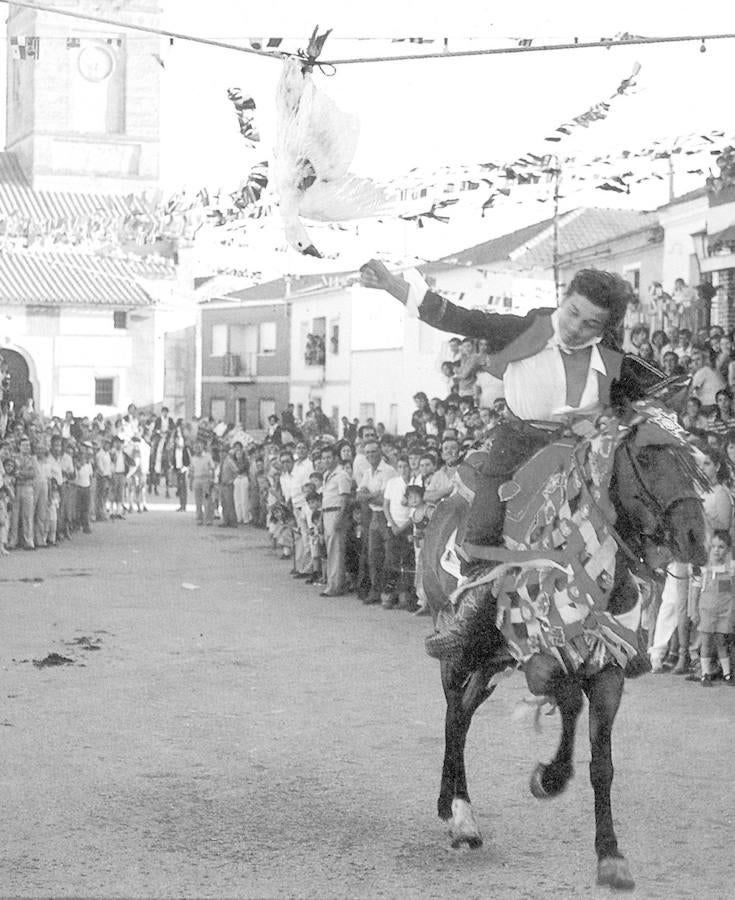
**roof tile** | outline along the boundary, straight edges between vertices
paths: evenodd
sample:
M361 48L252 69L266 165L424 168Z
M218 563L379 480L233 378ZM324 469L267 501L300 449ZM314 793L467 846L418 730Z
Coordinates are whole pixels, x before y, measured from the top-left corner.
M14 252L0 251L0 303L5 305L144 307L154 305L154 301L139 282L141 278L153 279L168 278L174 275L174 268L162 261L127 260L81 254L65 253Z

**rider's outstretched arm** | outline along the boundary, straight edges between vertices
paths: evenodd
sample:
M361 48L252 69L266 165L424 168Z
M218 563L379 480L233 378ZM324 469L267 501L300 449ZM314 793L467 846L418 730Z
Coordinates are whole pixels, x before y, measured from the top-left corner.
M492 353L501 350L528 328L537 314L533 312L524 317L508 314L487 313L481 310L469 310L454 304L432 291L416 270L406 272L405 277L391 273L381 261L371 260L360 269L362 286L385 290L409 308L423 321L440 330L475 338L485 338L488 342L488 352Z

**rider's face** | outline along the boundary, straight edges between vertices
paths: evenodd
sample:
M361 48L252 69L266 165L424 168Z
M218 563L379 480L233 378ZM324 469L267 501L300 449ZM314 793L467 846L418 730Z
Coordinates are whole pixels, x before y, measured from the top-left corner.
M570 348L580 347L601 335L606 324L609 315L607 311L595 305L583 295L574 293L566 297L559 309L559 328L562 341Z

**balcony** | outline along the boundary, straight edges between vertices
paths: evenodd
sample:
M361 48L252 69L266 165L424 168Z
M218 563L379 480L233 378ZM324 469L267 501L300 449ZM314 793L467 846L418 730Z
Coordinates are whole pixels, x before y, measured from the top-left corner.
M257 353L236 353L228 352L222 358L222 374L227 378L233 380L251 381L257 373Z
M326 349L324 336L315 334L307 334L306 343L304 353L305 366L324 367L326 363Z

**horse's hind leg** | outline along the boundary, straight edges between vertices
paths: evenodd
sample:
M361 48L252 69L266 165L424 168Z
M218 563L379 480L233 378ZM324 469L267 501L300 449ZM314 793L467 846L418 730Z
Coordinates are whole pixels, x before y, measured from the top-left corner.
M596 828L595 847L598 858L598 884L606 884L618 889L633 889L634 883L627 862L619 851L613 824L610 795L614 771L612 762L611 739L613 723L621 700L624 680L623 670L616 666L609 666L589 679L585 689L589 699L589 728L591 748L590 776L595 798L595 818Z
M530 782L531 793L538 799L548 799L562 793L573 774L573 752L577 721L583 705L583 694L579 681L575 678L566 676L559 678L554 685L553 696L558 705L562 722L562 733L557 753L550 764L539 763L533 771Z
M445 752L440 795L438 802L438 815L445 820L451 819L450 832L452 846L456 848L464 843L473 848L482 846L482 836L474 816L467 789L464 759L465 745L473 710L468 715L462 708L463 686L468 674L467 670L447 662L442 664L442 678L447 705L445 724Z

